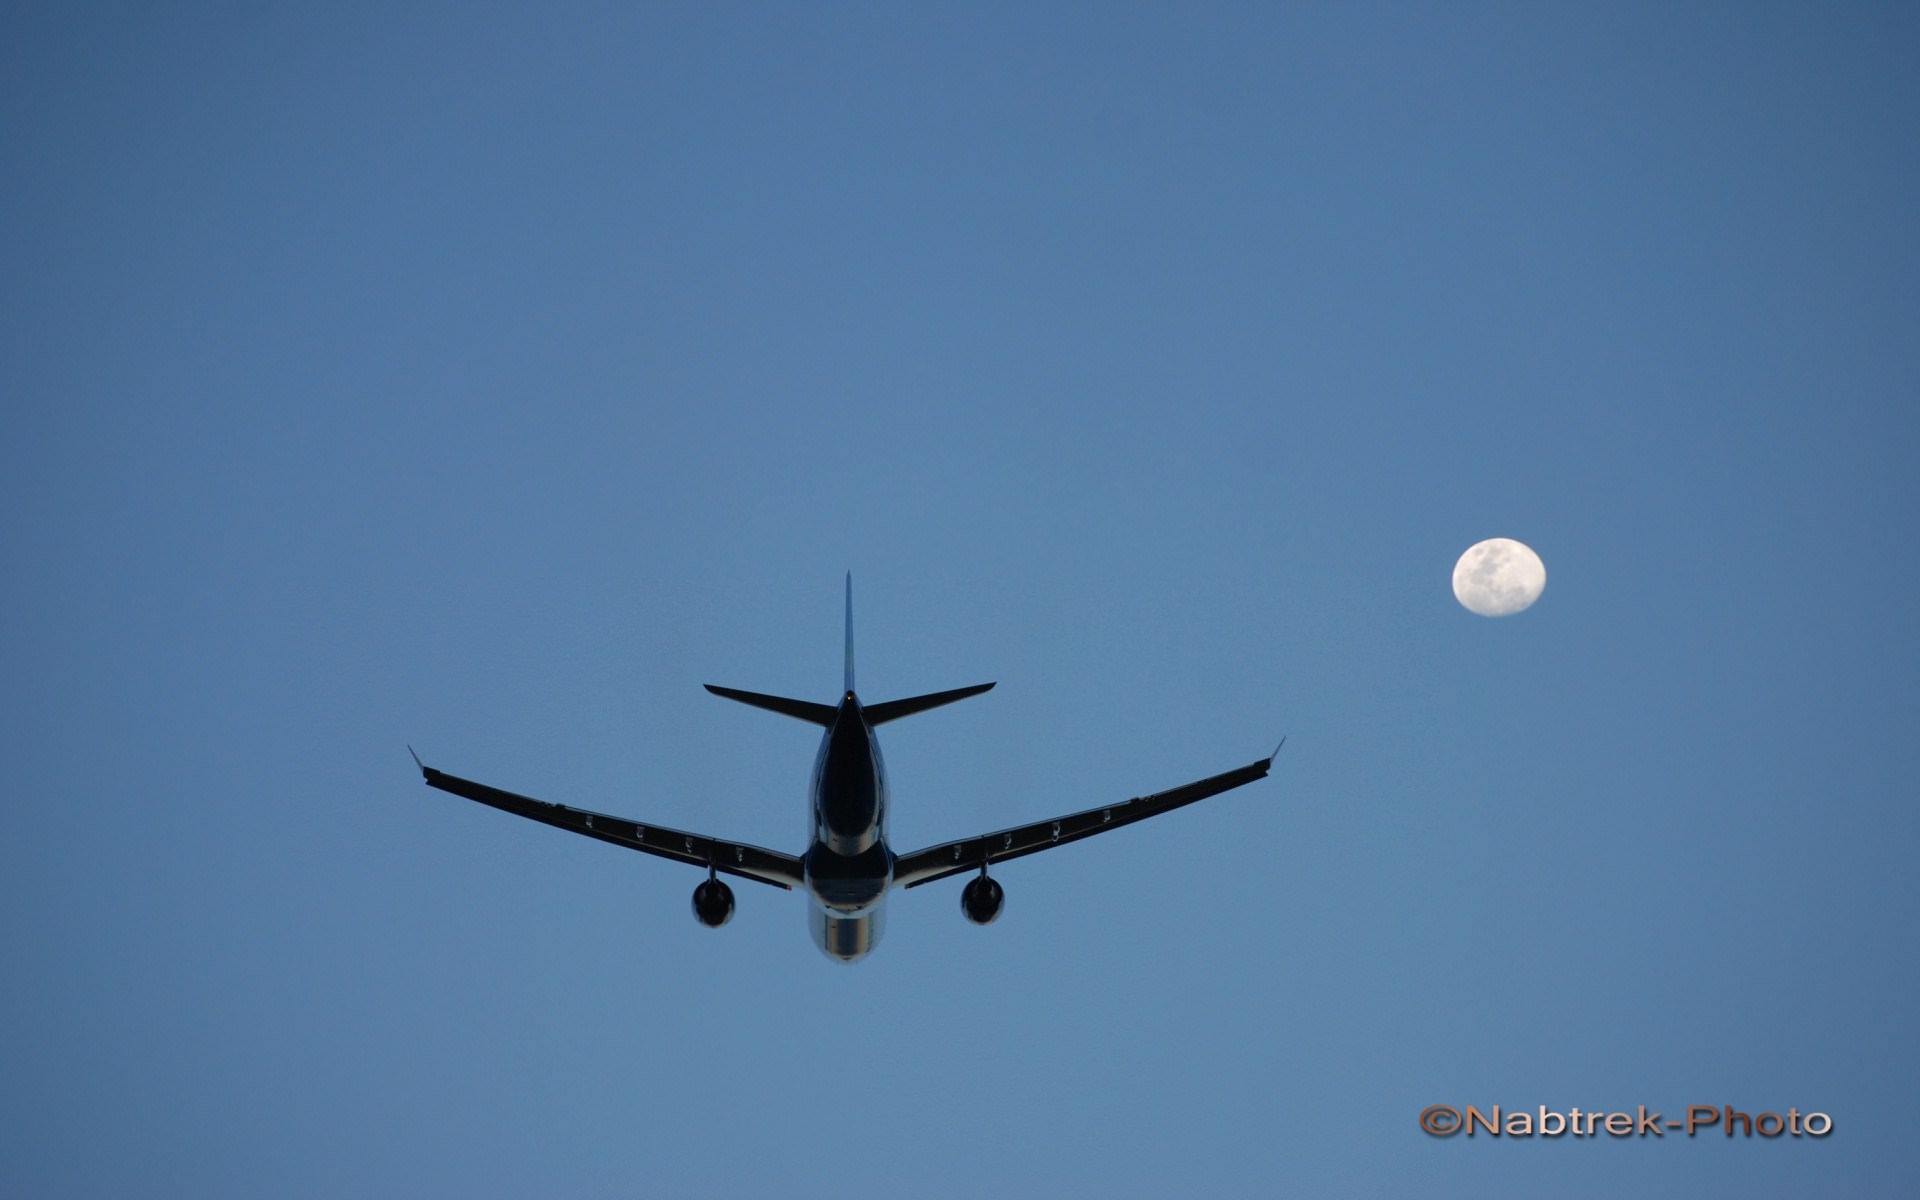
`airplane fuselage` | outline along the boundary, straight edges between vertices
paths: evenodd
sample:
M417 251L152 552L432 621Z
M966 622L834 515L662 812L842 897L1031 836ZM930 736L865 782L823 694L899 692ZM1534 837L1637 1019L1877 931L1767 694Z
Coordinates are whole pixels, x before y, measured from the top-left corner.
M817 946L828 956L841 962L855 962L873 949L883 932L885 895L892 882L893 856L886 839L888 792L885 766L877 740L854 691L847 690L821 740L812 775L810 845L803 858L805 888L809 896L809 929Z

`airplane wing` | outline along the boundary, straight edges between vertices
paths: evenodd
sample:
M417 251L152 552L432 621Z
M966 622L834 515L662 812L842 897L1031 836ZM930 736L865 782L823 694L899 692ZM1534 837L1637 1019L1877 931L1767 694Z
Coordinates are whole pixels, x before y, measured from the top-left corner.
M914 887L992 864L1063 845L1149 818L1263 778L1268 773L1274 754L1254 763L1179 787L1124 802L931 847L895 858L894 881L897 886Z
M703 868L710 865L718 872L790 889L803 881L800 858L757 846L731 842L552 803L548 803L447 774L419 764L427 785L524 817L624 847Z

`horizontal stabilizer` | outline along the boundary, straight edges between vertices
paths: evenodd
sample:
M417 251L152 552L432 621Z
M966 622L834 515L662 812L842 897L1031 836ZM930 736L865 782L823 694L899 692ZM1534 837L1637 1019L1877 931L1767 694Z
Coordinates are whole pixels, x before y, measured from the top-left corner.
M836 708L823 704L707 684L706 689L717 696L765 709L823 726L832 726L836 716Z
M936 693L875 704L864 708L864 714L869 725L874 726L973 696L984 692L994 687L995 683L990 682Z

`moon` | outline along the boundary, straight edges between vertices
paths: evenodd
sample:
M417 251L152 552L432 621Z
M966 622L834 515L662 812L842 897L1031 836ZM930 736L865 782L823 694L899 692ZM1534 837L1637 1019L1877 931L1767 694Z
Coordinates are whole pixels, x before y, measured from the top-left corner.
M1530 547L1514 539L1498 537L1478 542L1463 553L1454 567L1452 578L1453 591L1460 604L1470 611L1485 617L1509 616L1525 610L1539 598L1546 584L1546 573L1542 560Z

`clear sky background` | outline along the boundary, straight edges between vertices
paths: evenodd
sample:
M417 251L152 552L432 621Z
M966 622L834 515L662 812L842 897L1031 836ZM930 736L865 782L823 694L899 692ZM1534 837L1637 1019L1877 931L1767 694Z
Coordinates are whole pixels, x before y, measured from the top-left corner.
M7 5L0 21L0 538L6 581L0 830L0 1192L15 1196L1016 1195L1891 1195L1915 1185L1917 644L1920 19L1911 5L792 6ZM521 821L421 786L405 745L445 770L576 805L799 851L814 729L704 694L706 681L827 701L839 683L841 576L855 573L861 692L869 701L997 679L994 693L884 730L902 850L1135 795L1243 764L1290 737L1270 779L1136 829L1005 866L1006 913L987 930L962 920L957 881L895 895L879 952L849 969L815 951L799 896L740 883L734 923L711 933L687 909L697 872ZM1414 1118L1428 1104L1829 1112L1826 1140L1437 1141ZM1457 554L1496 534L1533 544L1550 573L1543 600L1503 621L1462 611L1447 584Z

